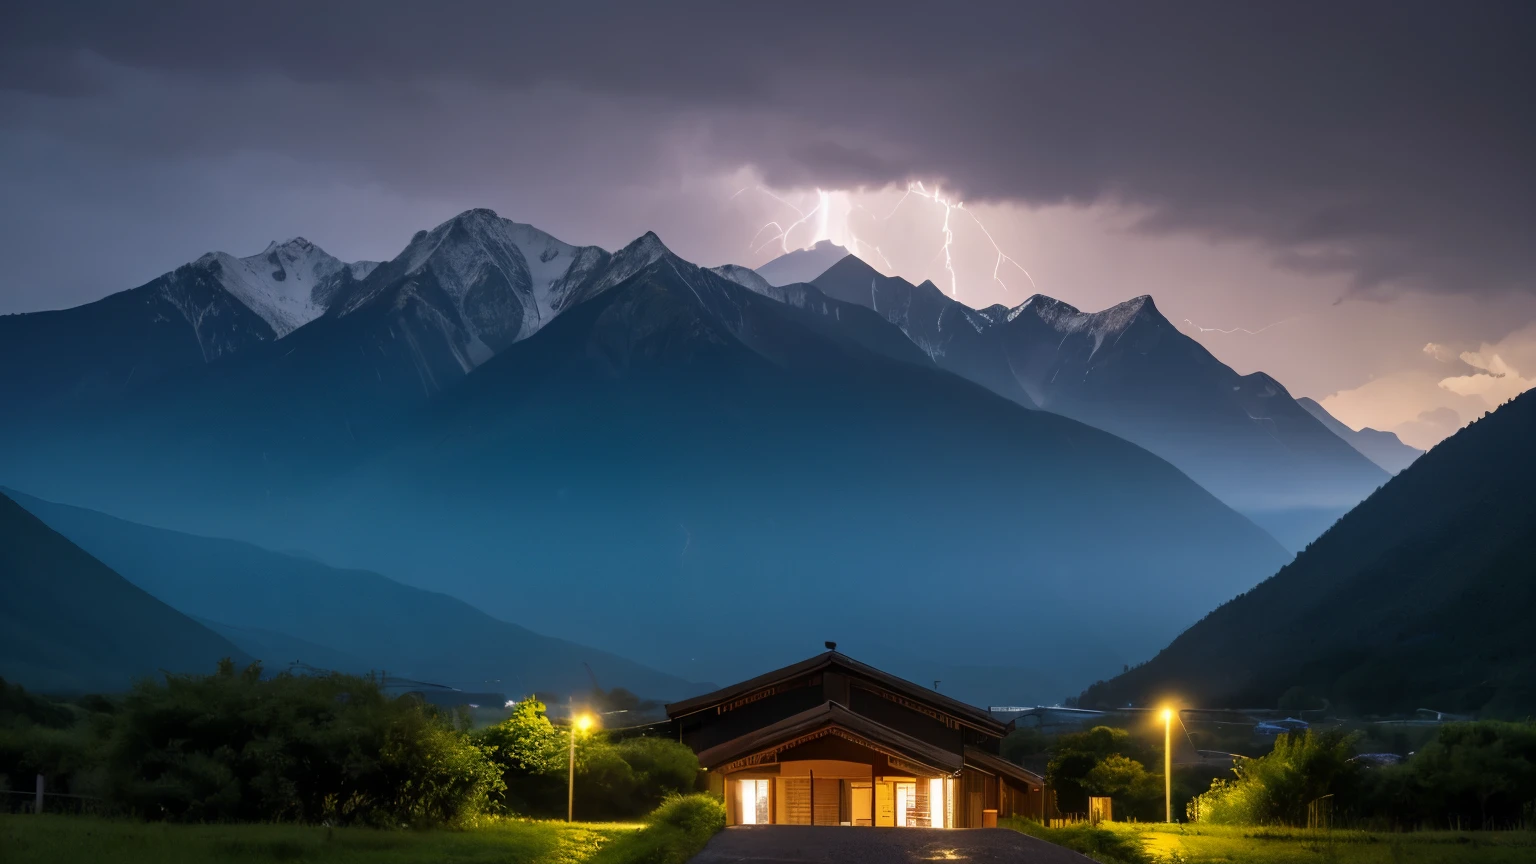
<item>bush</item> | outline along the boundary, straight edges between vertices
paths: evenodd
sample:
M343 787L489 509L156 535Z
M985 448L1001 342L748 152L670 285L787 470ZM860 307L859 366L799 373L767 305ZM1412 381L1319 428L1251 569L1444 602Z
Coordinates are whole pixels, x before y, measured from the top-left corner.
M28 692L19 685L10 684L0 677L0 727L10 727L36 725L53 728L63 728L73 724L77 715L66 706Z
M1162 795L1162 774L1150 774L1138 758L1146 755L1127 730L1099 725L1085 732L1063 735L1058 740L1047 768L1046 781L1056 793L1058 809L1067 813L1087 813L1089 795L1105 795L1114 798L1119 812L1151 818L1158 816L1152 810Z
M1240 760L1234 768L1235 780L1213 782L1211 789L1188 804L1188 815L1192 821L1234 825L1307 825L1308 804L1326 795L1335 794L1348 788L1357 770L1350 760L1353 737L1339 732L1319 732L1308 730L1303 734L1283 734L1278 736L1272 753L1257 758Z
M502 774L503 789L492 796L497 813L549 816L564 815L566 798L567 738L564 732L555 728L545 714L545 705L534 697L518 702L509 719L476 732L476 740L484 749Z
M1164 789L1161 774L1150 774L1140 762L1118 754L1113 754L1106 757L1087 774L1082 783L1083 788L1093 795L1111 797L1115 806L1115 818L1124 821L1129 817L1145 820L1154 820L1162 817Z
M696 790L700 771L696 756L688 747L669 739L638 738L612 743L601 733L590 733L577 741L576 752L575 812L583 819L636 819L659 805L669 795L685 794ZM570 738L568 728L555 727L547 718L544 704L532 698L521 701L507 720L479 732L477 738L501 770L505 789L498 801L501 812L533 816L563 816L566 812Z
M603 848L591 860L591 864L683 864L699 853L713 835L725 827L726 813L723 801L711 795L695 794L686 796L670 796L647 817L646 827Z
M108 796L142 817L187 821L289 821L376 825L446 825L464 823L484 810L503 782L485 752L439 713L411 699L388 699L373 680L343 675L262 677L259 664L238 672L225 660L213 676L168 676L164 682L141 682L126 698L111 724L104 751Z
M1000 827L1009 828L1086 855L1103 864L1151 864L1154 860L1145 850L1139 837L1083 823L1060 828L1050 828L1032 820L1013 817L1000 820Z
M1369 795L1364 809L1377 820L1398 827L1496 828L1529 827L1536 804L1536 724L1483 721L1446 724L1437 730L1434 738L1403 764L1369 773Z
M48 792L95 794L100 786L100 754L90 721L92 717L88 709L50 701L0 679L0 791L33 792L35 775L46 775ZM21 799L0 800L0 807L17 805Z

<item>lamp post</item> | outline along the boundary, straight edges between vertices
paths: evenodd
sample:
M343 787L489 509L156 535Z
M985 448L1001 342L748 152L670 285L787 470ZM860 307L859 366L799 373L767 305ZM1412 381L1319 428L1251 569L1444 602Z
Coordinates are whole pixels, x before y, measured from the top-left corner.
M585 731L592 725L592 717L587 714L583 714L578 717L573 717L570 735L569 754L568 803L568 810L567 821L572 823L574 808L574 764L576 731Z
M1164 708L1162 714L1165 725L1165 751L1164 755L1165 793L1165 821L1171 823L1172 819L1171 800L1171 724L1174 714L1172 708Z

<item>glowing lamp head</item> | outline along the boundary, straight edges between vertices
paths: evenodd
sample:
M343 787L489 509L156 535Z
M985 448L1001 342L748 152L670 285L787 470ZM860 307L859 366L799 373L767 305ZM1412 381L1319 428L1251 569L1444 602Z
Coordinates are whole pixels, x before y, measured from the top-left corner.
M1171 722L1174 713L1171 708L1164 708L1161 713L1162 718L1165 722Z
M593 725L593 718L588 714L582 714L576 718L576 726L578 730L585 732Z

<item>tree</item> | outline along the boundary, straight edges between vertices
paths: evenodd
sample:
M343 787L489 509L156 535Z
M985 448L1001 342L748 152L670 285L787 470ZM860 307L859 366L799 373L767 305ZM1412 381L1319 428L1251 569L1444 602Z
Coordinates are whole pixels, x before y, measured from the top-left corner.
M1443 725L1432 740L1405 764L1384 773L1381 809L1387 809L1394 821L1404 824L1437 823L1488 828L1505 827L1528 818L1524 810L1536 797L1536 724L1483 721Z
M1102 760L1088 772L1081 785L1090 795L1110 797L1115 801L1117 814L1127 814L1143 819L1157 819L1161 813L1163 790L1161 775L1149 773L1140 762L1119 754L1111 754Z
M476 736L477 742L488 750L491 760L501 769L504 788L496 804L504 813L551 815L563 809L568 752L568 738L565 732L555 727L547 717L545 704L534 696L517 703L509 719L482 730Z
M445 716L416 700L388 698L373 680L338 674L263 678L259 664L238 671L226 660L212 676L167 676L163 682L145 681L136 686L107 725L104 758L110 799L144 817L190 821L288 821L378 825L439 825L463 822L481 812L503 783L483 748L477 746Z
M1046 780L1057 796L1057 805L1063 812L1086 812L1091 789L1087 780L1091 773L1111 756L1119 756L1140 766L1136 757L1142 757L1142 750L1127 730L1099 725L1087 731L1060 736L1047 767ZM1161 774L1152 775L1160 785Z

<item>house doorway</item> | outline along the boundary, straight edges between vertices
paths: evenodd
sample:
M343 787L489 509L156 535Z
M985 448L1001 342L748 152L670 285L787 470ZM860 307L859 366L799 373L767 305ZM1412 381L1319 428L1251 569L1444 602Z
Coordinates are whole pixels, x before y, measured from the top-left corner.
M739 804L740 824L751 825L770 824L772 820L772 813L770 805L770 795L771 779L746 779L738 781L740 798Z

